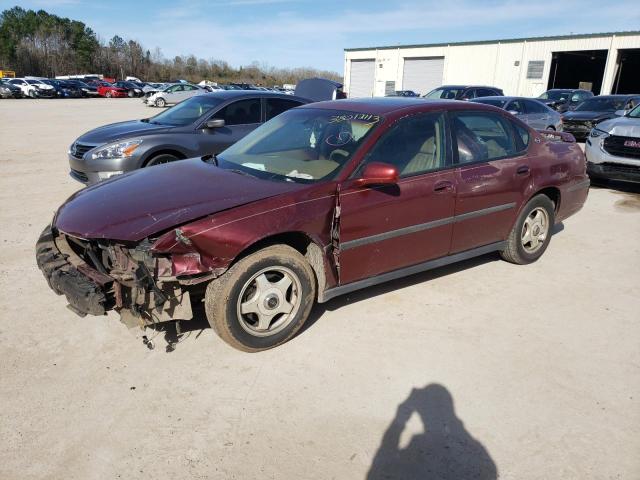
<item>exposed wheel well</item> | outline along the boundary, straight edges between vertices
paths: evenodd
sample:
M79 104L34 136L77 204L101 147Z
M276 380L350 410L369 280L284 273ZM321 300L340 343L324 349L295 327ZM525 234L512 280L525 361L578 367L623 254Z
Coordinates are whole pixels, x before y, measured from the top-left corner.
M532 198L540 194L543 194L550 198L554 204L555 208L555 213L557 213L559 209L561 198L561 194L559 189L555 187L547 187L536 192L531 198Z
M314 271L317 290L317 294L321 294L324 290L326 281L326 274L324 266L324 258L322 248L310 238L307 234L297 231L292 231L273 235L262 239L254 243L238 254L229 267L251 254L266 247L279 244L290 246L305 256Z
M165 149L167 150L156 151L148 155L145 159L143 163L143 168L145 165L146 167L150 160L151 160L159 155L167 154L172 155L179 159L185 159L186 157L184 154L178 151L169 149Z

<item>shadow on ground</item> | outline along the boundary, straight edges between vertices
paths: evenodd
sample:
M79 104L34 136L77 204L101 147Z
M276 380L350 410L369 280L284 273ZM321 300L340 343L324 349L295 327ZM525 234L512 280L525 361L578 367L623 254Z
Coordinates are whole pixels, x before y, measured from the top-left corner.
M465 479L494 480L498 475L496 466L485 447L467 431L462 421L456 416L452 396L444 386L437 384L432 384L420 389L413 389L406 400L399 405L395 417L385 432L366 478L370 480L395 479L410 480L461 480ZM401 436L409 420L415 412L424 426L423 432L413 436L405 447L400 446Z

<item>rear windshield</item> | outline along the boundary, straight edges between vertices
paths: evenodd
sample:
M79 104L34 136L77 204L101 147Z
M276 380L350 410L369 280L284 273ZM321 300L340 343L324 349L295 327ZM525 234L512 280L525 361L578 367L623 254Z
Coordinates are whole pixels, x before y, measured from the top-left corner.
M626 97L595 97L587 100L580 104L576 109L576 111L614 111L623 109L627 99Z
M183 126L191 124L195 122L206 113L210 111L222 103L224 100L218 97L210 95L199 95L190 98L159 114L149 119L149 123L172 126Z
M441 88L438 88L430 92L425 95L426 98L443 99L455 99L462 92L463 88L456 88L445 87Z
M559 101L557 100L566 101L571 93L571 91L550 90L544 93L537 98L548 100L552 100Z

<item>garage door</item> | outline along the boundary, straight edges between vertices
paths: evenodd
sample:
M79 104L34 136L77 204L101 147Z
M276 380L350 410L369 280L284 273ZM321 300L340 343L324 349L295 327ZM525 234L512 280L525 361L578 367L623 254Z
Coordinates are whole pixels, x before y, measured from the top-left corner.
M373 95L374 84L375 60L352 60L351 63L350 73L349 98L370 97Z
M412 90L422 95L442 85L444 65L444 57L430 58L404 58L403 81L403 90Z

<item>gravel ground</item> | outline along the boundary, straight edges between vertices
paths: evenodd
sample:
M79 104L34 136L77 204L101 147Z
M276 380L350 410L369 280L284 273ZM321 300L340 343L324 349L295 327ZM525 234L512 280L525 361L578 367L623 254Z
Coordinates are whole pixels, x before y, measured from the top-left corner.
M151 352L112 316L80 318L65 308L65 300L51 293L35 264L33 245L56 208L81 185L68 178L66 149L83 131L110 122L147 116L155 112L134 99L90 100L0 100L2 156L0 160L0 347L4 353L0 365L0 479L136 479L140 478L285 479L439 478L570 479L640 479L640 190L593 188L583 211L567 220L540 261L525 267L508 264L491 255L353 294L316 309L312 325L290 343L259 355L234 351L218 340L201 317L171 352L161 335Z

